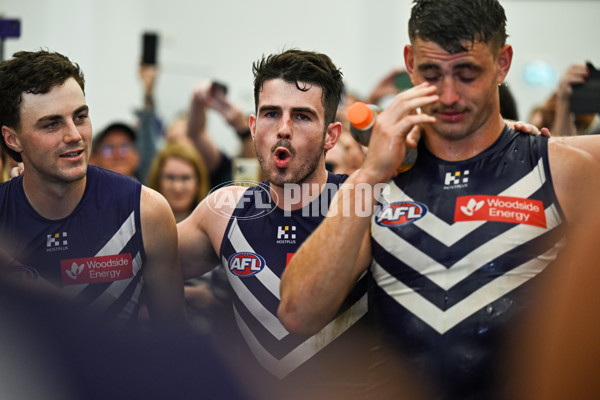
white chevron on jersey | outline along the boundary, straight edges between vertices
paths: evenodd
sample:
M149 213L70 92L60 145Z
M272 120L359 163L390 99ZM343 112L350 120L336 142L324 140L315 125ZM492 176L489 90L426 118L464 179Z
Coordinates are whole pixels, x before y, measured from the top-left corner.
M373 229L372 238L389 253L445 290L449 290L484 265L492 260L532 239L546 233L545 229L529 225L519 224L481 245L448 268L437 261L392 232L392 230L387 228ZM554 204L545 210L548 229L552 229L560 224L560 220ZM436 236L436 231L427 231L431 236Z
M547 229L524 224L518 224L498 236L491 239L469 253L449 267L443 265L394 233L391 229L372 224L372 239L389 253L425 277L445 291L449 290L490 261L504 254L560 225L562 220L556 205L552 204L545 211ZM545 253L518 266L488 283L444 311L391 275L373 259L371 267L373 277L379 286L396 301L441 334L446 332L474 313L520 286L541 272L550 261L555 258L567 241L563 239ZM412 223L449 248L489 221L471 221L449 224L430 211L422 218ZM528 198L542 187L546 181L543 162L541 157L536 166L529 173L502 192L497 196L504 196ZM415 201L391 181L384 197L386 201Z
M228 238L230 241L236 252L249 252L256 253L247 241L240 229L236 218L234 218L228 233ZM280 280L275 273L271 272L267 264L259 274L253 275L278 299L280 299ZM222 265L226 266L227 262Z
M290 352L281 359L277 359L263 347L243 320L237 311L234 304L234 314L239 327L247 343L254 355L263 367L272 374L280 379L282 379L309 359L342 334L361 318L367 311L368 305L366 293L357 302L338 317L327 325L318 333L312 336Z
M229 282L239 298L243 300L245 305L250 313L275 337L280 340L289 334L289 333L280 322L278 318L267 309L263 305L241 281L241 278L236 276L227 268L225 268ZM225 267L227 265L227 261L223 256L222 262ZM261 272L261 273L267 268L266 266Z
M559 251L555 246L537 259L533 259L498 277L471 294L447 310L443 311L416 292L399 281L389 274L376 262L372 263L371 268L373 275L380 287L397 302L441 334L445 333L477 311L515 289L540 273L547 265L547 259L553 259ZM562 239L563 245L566 240Z
M135 223L135 212L132 212L119 229L100 251L96 255L96 257L117 254L123 249L136 232Z
M95 256L96 257L119 254L122 250L136 233L135 222L135 212L132 212L113 236ZM87 284L80 284L76 285L69 285L62 288L62 291L68 296L75 297L89 285ZM138 273L141 267L141 257L136 269L136 262L133 263L134 272L134 276ZM140 255L139 253L135 256L136 260Z
M110 285L105 292L106 296L99 296L91 305L96 309L102 311L109 307L113 303L115 299L119 298L127 288L131 282L127 280L112 281ZM132 261L133 276L136 276L141 271L142 265L141 255L139 251ZM141 291L143 282L141 279L137 282L135 292ZM133 312L134 304L129 304L131 309L129 314ZM131 296L133 300L139 297L135 293ZM124 308L121 313L126 312Z
M285 355L281 360L277 360L268 350L263 347L233 305L238 326L246 342L261 365L280 380L312 357L349 328L367 312L367 297L366 292L362 298L315 335L309 338ZM233 274L227 267L228 261L222 256L222 264L226 270L229 281L237 295L254 318L275 338L280 341L290 334L283 326L275 314L269 311L243 283L241 278ZM235 217L227 234L229 240L236 252L249 252L256 253L252 246L248 243L240 229ZM259 274L254 275L273 295L280 299L280 279L266 264Z
M426 231L436 239L447 246L451 246L464 237L488 221L473 221L463 222L456 224L449 224L442 220L434 214L428 212L424 217L414 222L415 225ZM536 166L529 173L502 192L497 196L506 196L527 198L540 189L546 180L543 163L541 157ZM400 201L414 201L411 197L407 195L393 182L388 182L389 190L384 191L384 200L389 202L389 198L393 198L395 202Z

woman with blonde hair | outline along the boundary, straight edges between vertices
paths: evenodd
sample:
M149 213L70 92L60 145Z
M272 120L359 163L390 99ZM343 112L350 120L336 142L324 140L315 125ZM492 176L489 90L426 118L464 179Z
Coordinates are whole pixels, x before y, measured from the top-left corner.
M170 205L177 223L186 218L209 192L210 186L208 171L201 156L191 143L170 140L156 155L149 170L147 185L161 193ZM216 298L212 290L212 280L210 273L204 276L186 281L184 288L187 312L190 323L194 330L200 333L209 333L213 324L213 318L221 304Z
M195 207L208 193L210 186L208 171L200 155L193 147L179 143L169 142L157 153L151 165L147 180L147 185L156 190L164 196L171 207L177 222L181 221L191 213Z

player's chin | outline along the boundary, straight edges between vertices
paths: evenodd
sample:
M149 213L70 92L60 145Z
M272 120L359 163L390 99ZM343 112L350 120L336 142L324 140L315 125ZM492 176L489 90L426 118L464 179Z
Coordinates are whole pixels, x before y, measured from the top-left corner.
M458 140L468 136L468 131L464 124L450 123L440 123L436 125L436 129L441 135L447 139L452 140Z
M67 170L63 170L60 174L62 179L67 182L72 182L77 181L82 179L86 176L87 170L87 164L84 166L74 167L70 168Z

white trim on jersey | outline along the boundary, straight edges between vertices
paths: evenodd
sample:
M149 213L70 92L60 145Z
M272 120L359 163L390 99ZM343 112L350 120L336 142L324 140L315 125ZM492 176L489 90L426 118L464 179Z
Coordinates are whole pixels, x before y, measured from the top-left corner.
M243 300L246 307L251 314L276 338L280 340L289 334L289 333L280 322L278 318L267 309L263 305L250 291L241 281L241 279L233 274L228 268L226 268L228 280L239 298ZM223 265L227 265L227 260L223 257L222 261ZM268 267L265 266L261 273Z
M118 299L127 288L131 282L129 279L112 282L108 288L104 291L102 296L100 296L90 305L96 309L96 310L103 311L111 305L113 304L115 299ZM133 277L135 277L140 272L142 267L141 255L139 251L132 261ZM121 312L119 316L122 314L131 315L136 305L130 302ZM136 285L136 288L131 298L133 299L137 299L141 291L143 281L140 279Z
M243 320L236 309L234 304L233 309L238 326L252 352L259 362L265 369L278 378L282 379L320 351L342 334L358 321L362 316L366 314L368 307L367 296L366 292L354 305L349 308L337 318L329 323L318 333L312 336L287 354L282 359L277 359L263 347Z
M236 308L233 306L237 324L246 342L257 359L263 367L275 376L281 379L312 357L349 328L367 312L367 297L366 293L358 301L314 336L310 337L279 360L260 344L255 335L243 320ZM222 264L226 270L229 281L236 294L253 317L275 338L280 341L290 334L283 326L275 314L268 310L244 284L241 279L233 274L227 267L228 261L222 256ZM240 229L236 218L234 218L226 236L236 252L256 252L247 241ZM266 264L259 273L254 275L276 298L280 300L280 279Z
M376 242L390 254L424 276L444 290L449 290L490 261L510 251L526 242L545 234L547 230L529 225L519 224L475 249L448 268L426 254L386 228L376 229L372 232L372 238ZM555 205L551 205L545 211L548 229L553 229L561 223ZM435 236L436 231L427 230L428 235Z
M533 259L498 277L474 292L447 310L443 311L409 287L397 280L374 261L371 267L374 278L389 296L442 335L464 320L487 305L497 300L534 277L544 269L548 263L547 258L554 258L560 249L554 247L542 255L542 259Z
M136 233L135 222L135 212L133 211L111 238L95 256L96 257L119 254L122 250ZM101 295L92 305L92 307L100 307L101 311L111 304L114 300L120 296L130 283L130 279L113 282L105 292L109 296ZM62 288L62 291L71 297L75 297L89 285L87 284L81 284L77 285L69 285ZM141 255L138 251L133 260L133 276L135 277L141 270L142 264ZM140 280L131 299L136 299L141 291L142 281ZM134 311L130 308L134 305L128 305L121 313L126 310L131 309L130 313Z

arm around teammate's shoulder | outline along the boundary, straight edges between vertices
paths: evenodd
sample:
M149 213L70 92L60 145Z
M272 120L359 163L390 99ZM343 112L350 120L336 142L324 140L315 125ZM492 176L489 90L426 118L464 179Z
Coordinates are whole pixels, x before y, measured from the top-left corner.
M152 320L170 325L175 324L185 323L185 306L183 292L183 279L177 251L177 233L174 216L169 205L162 195L150 188L143 186L141 193L141 217L142 233L146 255L143 273L144 282L150 316Z
M281 280L281 301L278 311L278 317L286 329L294 334L305 335L315 334L329 323L360 276L369 267L371 256L369 226L373 200L369 191L357 190L359 180L356 172L342 186L333 198L328 215L300 247L286 268Z

